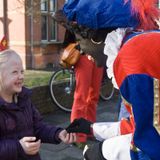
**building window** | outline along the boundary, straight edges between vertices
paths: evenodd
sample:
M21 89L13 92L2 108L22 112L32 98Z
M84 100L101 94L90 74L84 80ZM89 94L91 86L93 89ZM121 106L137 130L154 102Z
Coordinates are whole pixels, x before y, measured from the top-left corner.
M53 18L52 19L52 14L56 11L57 7L57 0L41 0L41 40L47 42L56 41L57 33L57 25Z

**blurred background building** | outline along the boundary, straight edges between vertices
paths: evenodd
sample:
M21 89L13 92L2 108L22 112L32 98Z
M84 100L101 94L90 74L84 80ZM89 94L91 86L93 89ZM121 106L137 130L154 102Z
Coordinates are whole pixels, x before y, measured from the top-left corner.
M59 55L61 48L63 40L64 34L64 28L56 24L52 17L52 15L55 11L63 6L65 0L1 0L0 3L0 40L5 36L7 40L8 44L8 48L14 49L19 53L22 58L24 63L24 67L27 69L41 69L53 66L51 64L57 65L57 59Z

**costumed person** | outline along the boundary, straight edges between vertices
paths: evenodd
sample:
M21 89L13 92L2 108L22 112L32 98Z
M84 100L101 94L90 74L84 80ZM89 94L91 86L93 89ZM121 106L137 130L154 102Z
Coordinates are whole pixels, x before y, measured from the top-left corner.
M116 160L159 160L160 158L160 82L159 84L160 76L160 69L159 65L160 53L160 47L159 43L160 39L160 33L156 21L159 17L160 13L157 7L157 1L153 0L115 0L114 2L109 0L93 1L92 2L79 0L80 1L68 0L64 6L63 10L69 20L75 20L78 24L97 29L102 28L117 27L117 29L108 34L105 41L104 53L108 56L107 63L107 73L116 87L119 88L123 101L131 113L130 119L120 121L120 135L105 140L99 147L103 157L99 157L99 159ZM94 159L93 153L93 148L86 150L85 155L86 160ZM71 128L75 130L79 128L79 120L72 124L71 123ZM132 127L126 128L127 124ZM84 132L83 129L78 131L79 132ZM124 154L128 154L125 159ZM128 145L127 149L124 145Z
M101 60L101 63L100 63L96 65L96 64L93 57L86 52L83 52L80 47L80 49L81 55L78 61L74 66L76 85L74 95L74 99L71 114L70 121L72 122L76 119L82 117L92 122L96 122L96 111L97 105L99 98L99 94L103 73L103 65L105 62L106 58ZM81 28L81 27L76 24L76 22L69 22L64 14L62 10L58 10L53 16L55 20L66 28L66 32L64 40L63 47L64 48L70 44L71 43L79 42L77 43L81 44L83 43L83 44L90 48L91 52L95 47L89 45L84 42L88 39L89 33L88 29L84 27ZM88 137L90 138L93 135L88 135L80 133L78 133L77 136L77 141L76 145L80 148L84 148L85 145ZM95 52L99 52L98 48L93 51ZM104 45L99 45L104 48ZM101 51L102 53L102 48Z
M69 133L64 129L50 125L44 123L40 114L37 110L33 105L30 98L31 94L31 91L23 86L24 76L24 72L21 59L19 55L14 51L10 49L8 49L0 52L0 160L40 160L39 150L42 143L47 143L58 144L61 142L67 143L72 143L76 141L76 137L75 133Z

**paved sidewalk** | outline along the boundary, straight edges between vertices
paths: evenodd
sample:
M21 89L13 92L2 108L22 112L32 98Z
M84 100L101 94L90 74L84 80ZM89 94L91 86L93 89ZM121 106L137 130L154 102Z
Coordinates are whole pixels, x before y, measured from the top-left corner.
M40 152L42 160L83 160L82 150L72 145L67 145L62 143L58 145L48 144L42 144L42 146ZM117 106L118 98L117 94L112 100L108 101L104 101L100 100L98 105L97 112L97 120L98 122L109 121L117 121L118 117L119 108ZM60 110L59 110L55 112L57 113L49 114L44 116L44 120L49 123L52 124L63 127L65 127L69 125L70 114L62 111ZM94 141L90 141L87 143L97 143Z

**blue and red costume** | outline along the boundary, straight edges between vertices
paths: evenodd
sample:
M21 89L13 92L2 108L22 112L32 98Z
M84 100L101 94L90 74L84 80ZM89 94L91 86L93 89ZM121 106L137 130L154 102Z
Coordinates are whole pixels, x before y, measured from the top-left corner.
M124 120L121 121L120 133L122 134L133 133L133 139L131 145L131 160L160 160L160 86L159 82L160 78L160 32L155 30L158 28L155 20L159 18L160 12L156 6L157 0L98 0L89 1L77 0L68 0L64 6L63 10L69 20L74 20L78 22L78 24L94 29L108 28L112 27L119 28L128 28L131 30L141 30L141 32L126 33L126 36L123 42L123 46L117 46L120 44L118 37L115 42L111 37L111 50L115 44L119 50L115 50L118 54L114 62L114 76L123 99L131 112L132 116L130 121ZM104 145L109 150L111 140L108 144ZM106 154L105 158L109 160L109 154ZM112 153L110 159L113 159ZM108 40L106 44L108 47ZM116 160L121 158L119 156Z
M134 33L129 35L129 39L123 46L120 50L118 55L114 63L114 74L122 96L125 100L130 106L132 110L132 113L134 117L135 125L135 130L133 136L133 141L131 153L132 159L138 159L138 154L133 153L132 150L141 151L153 160L159 160L160 158L160 97L160 86L159 82L160 78L160 49L159 45L160 37L160 31L149 31L151 32ZM137 158L133 157L137 155Z

